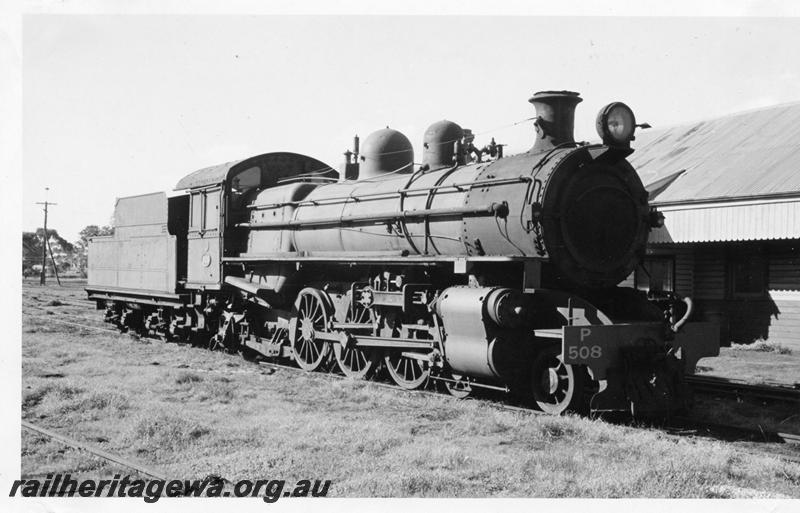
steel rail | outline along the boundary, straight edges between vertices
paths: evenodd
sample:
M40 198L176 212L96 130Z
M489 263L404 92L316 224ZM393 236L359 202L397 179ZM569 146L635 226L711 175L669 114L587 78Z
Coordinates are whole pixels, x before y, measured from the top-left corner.
M24 429L43 435L60 442L68 446L91 453L101 458L135 470L138 473L149 476L153 478L165 481L169 480L163 473L155 469L100 449L84 442L79 441L56 432L33 424L23 419L20 423Z
M92 329L96 330L116 333L121 334L121 333L118 329L95 326L67 321L61 319L51 318L46 318L46 320L62 324L75 326L87 329Z
M732 379L710 376L702 376L692 375L685 377L686 381L694 391L707 394L720 394L733 395L737 397L748 397L776 401L797 402L800 406L800 389L777 384L754 384Z
M701 421L688 417L679 416L670 419L677 424L666 424L664 427L668 429L676 429L694 431L699 433L704 431L709 432L722 433L738 437L744 437L755 440L774 443L795 444L800 442L800 435L775 431L767 431L760 428L746 428L706 421Z

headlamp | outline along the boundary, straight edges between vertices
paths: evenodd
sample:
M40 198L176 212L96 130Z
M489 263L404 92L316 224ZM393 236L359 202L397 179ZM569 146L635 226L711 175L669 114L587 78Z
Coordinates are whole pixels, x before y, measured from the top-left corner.
M599 112L596 122L596 127L598 134L602 139L604 144L611 146L628 146L630 141L634 140L634 132L636 127L634 113L626 104L619 102L615 102L607 105Z

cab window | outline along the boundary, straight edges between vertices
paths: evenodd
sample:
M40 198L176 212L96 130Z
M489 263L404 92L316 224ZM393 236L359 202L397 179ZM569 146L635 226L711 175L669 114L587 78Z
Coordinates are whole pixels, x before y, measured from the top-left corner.
M220 190L213 190L211 191L202 191L191 194L190 204L190 229L197 231L213 230L219 228L220 208Z
M191 195L191 200L190 213L191 211L189 227L193 229L197 230L201 229L202 197L202 193L195 193Z
M205 210L204 229L209 230L218 228L220 212L219 211L219 191L212 191L205 194Z
M261 171L259 166L253 166L236 174L231 180L231 188L233 192L238 192L240 193L252 188L259 187L261 184Z

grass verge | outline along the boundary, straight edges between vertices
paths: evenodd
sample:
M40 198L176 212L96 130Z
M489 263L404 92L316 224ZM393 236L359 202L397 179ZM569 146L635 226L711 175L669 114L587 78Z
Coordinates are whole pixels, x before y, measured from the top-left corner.
M553 418L497 409L481 401L454 401L444 397L407 394L356 381L327 379L323 377L260 367L233 356L53 323L46 311L65 311L99 325L100 313L88 309L77 286L71 292L25 287L23 331L23 418L108 450L162 469L166 474L183 479L218 474L230 479L332 479L330 496L567 497L800 497L800 465L746 452L737 445L710 440L670 437L658 431L612 425L601 421L572 416ZM23 435L22 478L43 477L50 472L71 472L73 476L103 478L125 471L28 432ZM57 298L63 306L44 305Z

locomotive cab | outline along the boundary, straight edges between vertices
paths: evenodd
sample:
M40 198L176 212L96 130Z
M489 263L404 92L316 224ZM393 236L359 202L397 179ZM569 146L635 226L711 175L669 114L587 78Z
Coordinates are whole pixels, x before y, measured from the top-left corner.
M335 180L338 174L329 166L308 156L292 153L280 152L260 155L240 161L223 164L199 170L183 178L176 186L175 191L187 191L189 198L189 223L187 237L187 267L185 288L189 289L220 290L224 281L223 264L225 258L236 257L247 251L247 232L242 230L241 225L249 221L254 202L261 191L289 181L327 182Z

